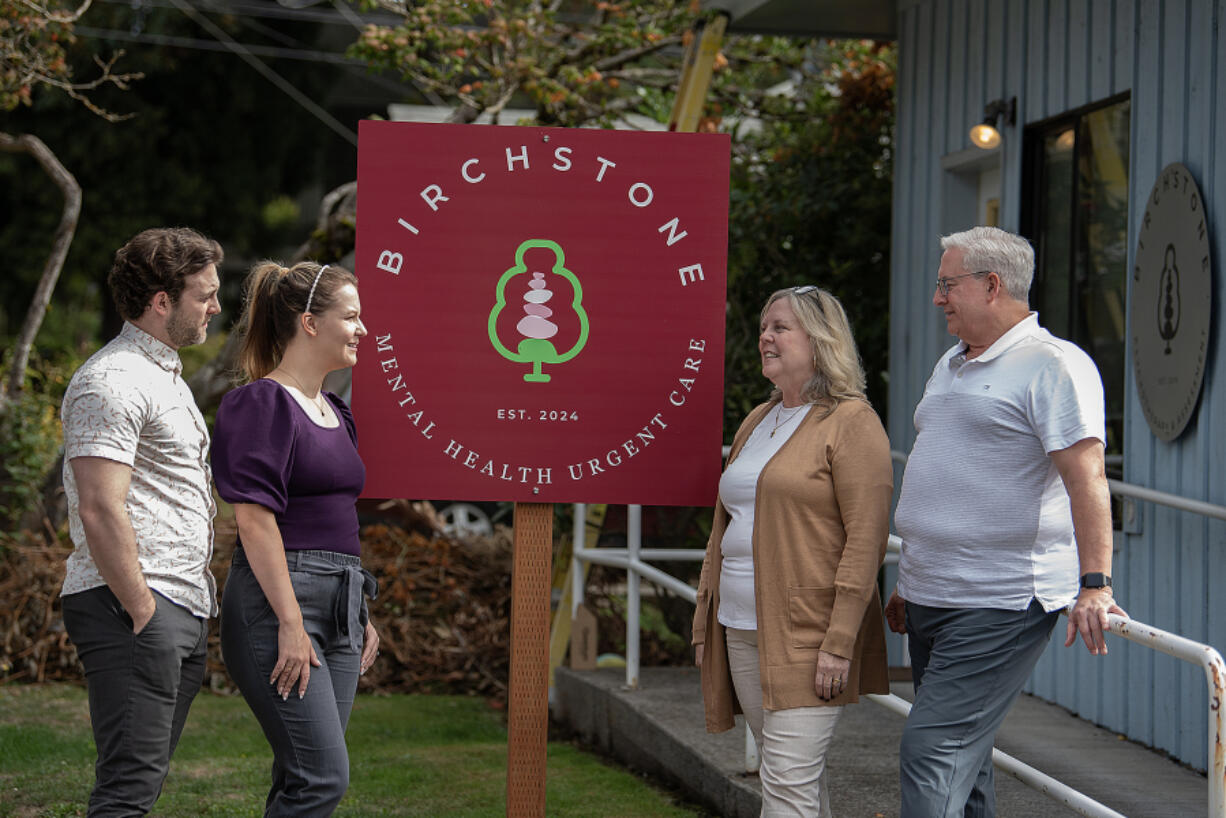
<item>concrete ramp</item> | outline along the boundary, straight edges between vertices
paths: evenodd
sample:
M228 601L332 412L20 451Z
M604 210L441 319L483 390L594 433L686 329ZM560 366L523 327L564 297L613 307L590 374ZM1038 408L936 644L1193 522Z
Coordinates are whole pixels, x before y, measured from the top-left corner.
M553 716L601 753L678 785L714 814L728 818L757 818L761 806L758 776L744 773L744 729L742 725L723 734L705 733L697 668L642 668L639 690L624 690L625 670L606 669L577 672L562 667L557 671ZM1207 782L1206 777L1033 697L1023 695L1000 730L997 747L1131 818L1163 818L1207 815ZM904 718L866 700L844 710L828 759L831 808L836 818L899 818L897 754ZM998 770L996 776L998 818L1062 818L1077 814ZM910 700L911 685L896 682L894 692Z

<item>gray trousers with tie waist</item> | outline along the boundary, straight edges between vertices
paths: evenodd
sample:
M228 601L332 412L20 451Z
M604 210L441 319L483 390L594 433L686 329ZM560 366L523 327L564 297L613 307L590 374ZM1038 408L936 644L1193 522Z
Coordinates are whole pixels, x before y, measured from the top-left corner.
M272 785L266 801L265 816L330 816L348 788L349 764L344 735L357 686L365 620L364 595L374 598L375 579L361 569L358 557L327 551L287 551L287 564L305 628L322 667L312 669L306 695L299 699L296 686L284 701L269 680L279 654L279 623L241 549L236 550L223 594L220 629L223 658L229 672L259 722L273 750Z

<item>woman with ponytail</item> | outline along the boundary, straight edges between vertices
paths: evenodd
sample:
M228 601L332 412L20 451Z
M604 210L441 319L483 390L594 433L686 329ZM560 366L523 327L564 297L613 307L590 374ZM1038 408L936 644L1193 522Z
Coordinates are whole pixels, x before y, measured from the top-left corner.
M239 541L223 593L220 645L227 668L261 725L273 751L272 786L265 805L265 816L330 816L348 788L349 766L344 734L360 674L368 670L377 655L379 637L368 619L365 598L375 598L375 578L361 568L358 519L354 505L366 478L350 409L339 396L321 389L326 374L355 364L359 342L367 333L361 320L356 276L337 266L303 262L287 269L271 261L257 264L248 276L240 364L245 384L225 395L216 418L212 454L214 477L220 497L234 505Z

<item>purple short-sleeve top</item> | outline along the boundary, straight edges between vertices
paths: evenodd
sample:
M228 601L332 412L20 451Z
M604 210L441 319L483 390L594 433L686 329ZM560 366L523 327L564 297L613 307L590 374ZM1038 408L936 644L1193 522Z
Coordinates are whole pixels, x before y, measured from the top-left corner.
M365 468L358 453L355 423L347 404L332 392L323 393L342 421L335 429L317 425L289 392L274 380L260 379L226 393L217 412L212 445L212 469L218 493L228 504L247 503L262 505L274 513L286 550L324 550L360 555L359 528L355 503L365 483Z

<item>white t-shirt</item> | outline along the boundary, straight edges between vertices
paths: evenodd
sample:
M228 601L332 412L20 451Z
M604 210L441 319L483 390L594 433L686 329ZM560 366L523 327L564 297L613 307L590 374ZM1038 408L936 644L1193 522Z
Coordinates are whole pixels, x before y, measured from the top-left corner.
M903 542L897 591L907 601L935 607L1022 610L1036 597L1047 612L1070 605L1077 593L1078 561L1068 495L1050 454L1090 437L1106 441L1102 381L1092 360L1079 348L1039 327L1037 313L1031 313L976 358L966 361L961 343L949 350L936 365L914 416L917 437L906 466L894 519L896 531Z
M788 410L780 403L765 416L753 430L735 459L728 466L720 478L719 497L729 517L721 543L722 556L718 621L726 627L747 630L757 630L754 582L753 537L758 480L764 467L789 439L811 408L810 404Z

